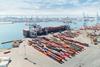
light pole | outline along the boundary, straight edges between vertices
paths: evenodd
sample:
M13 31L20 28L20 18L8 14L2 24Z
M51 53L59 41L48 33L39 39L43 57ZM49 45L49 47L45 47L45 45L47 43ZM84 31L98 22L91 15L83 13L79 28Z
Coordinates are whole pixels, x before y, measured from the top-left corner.
M27 59L26 54L26 45L24 45L24 59Z

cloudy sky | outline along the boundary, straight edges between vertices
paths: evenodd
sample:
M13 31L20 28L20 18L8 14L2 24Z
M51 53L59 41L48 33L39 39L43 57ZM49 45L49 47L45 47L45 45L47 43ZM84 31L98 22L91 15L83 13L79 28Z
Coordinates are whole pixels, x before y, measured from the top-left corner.
M0 0L0 15L82 15L82 13L85 13L89 15L96 15L96 13L100 11L100 0Z

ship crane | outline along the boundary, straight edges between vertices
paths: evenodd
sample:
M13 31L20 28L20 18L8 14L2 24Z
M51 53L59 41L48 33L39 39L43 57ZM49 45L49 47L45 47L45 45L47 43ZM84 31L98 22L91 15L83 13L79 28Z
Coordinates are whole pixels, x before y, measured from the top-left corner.
M64 21L63 19L63 24L64 22L66 26L66 30L70 33L71 33L71 30L70 23L72 23L72 21L68 16Z

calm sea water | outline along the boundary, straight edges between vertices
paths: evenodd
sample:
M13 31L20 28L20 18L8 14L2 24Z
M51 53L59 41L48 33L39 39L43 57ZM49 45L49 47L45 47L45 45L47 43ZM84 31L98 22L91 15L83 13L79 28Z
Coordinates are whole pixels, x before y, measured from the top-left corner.
M0 24L0 43L3 42L13 40L25 38L23 36L23 32L21 31L25 28L28 28L28 26L25 26L25 23L16 23L12 24ZM42 22L40 23L36 23L42 26L43 27L51 26L55 26L64 25L64 23L58 22ZM71 24L70 23L71 28L77 28L77 29L82 26L83 26L84 22L79 22ZM7 43L9 44L0 44L0 48L12 48L11 43ZM91 26L89 25L94 25L97 23L95 22L88 22L87 25Z
M25 26L25 24L21 23L16 23L14 24L0 24L0 43L1 43L2 42L8 41L12 40L21 39L23 38L22 31ZM1 44L3 45L0 44L0 47L1 48L11 48L11 46L12 48L11 43L7 43L9 44Z

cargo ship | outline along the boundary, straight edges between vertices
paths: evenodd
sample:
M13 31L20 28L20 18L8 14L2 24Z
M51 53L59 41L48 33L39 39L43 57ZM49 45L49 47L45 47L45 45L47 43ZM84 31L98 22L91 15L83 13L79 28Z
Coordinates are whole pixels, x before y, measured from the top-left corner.
M24 37L27 37L25 38L30 37L35 37L43 35L46 35L50 33L61 32L67 30L71 29L69 28L71 27L67 25L63 25L54 27L47 27L41 28L41 26L37 25L30 25L33 26L28 28L30 29L24 29L23 32Z

